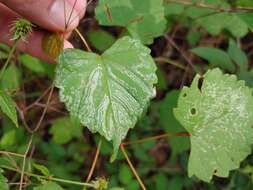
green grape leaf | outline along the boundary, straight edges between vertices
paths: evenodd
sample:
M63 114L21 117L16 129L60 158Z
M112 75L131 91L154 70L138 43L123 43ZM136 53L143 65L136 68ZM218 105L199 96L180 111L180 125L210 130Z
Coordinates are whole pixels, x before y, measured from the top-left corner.
M51 128L50 129L50 134L54 135L53 136L53 141L57 144L64 144L69 142L72 138L76 137L80 137L82 133L82 129L80 125L76 125L69 117L62 117L64 118L59 118L54 121Z
M201 81L199 74L195 77L190 87L184 87L181 91L178 102L178 107L174 111L175 116L190 134L191 150L188 166L188 170L189 176L194 175L205 181L210 181L213 175L222 177L226 177L229 175L229 171L238 168L241 162L251 151L251 145L253 142L253 130L252 126L253 122L253 104L252 89L246 87L244 81L238 81L235 75L222 74L222 72L218 69L208 70Z
M119 26L126 27L128 31L133 37L141 40L145 44L151 44L154 38L159 36L163 34L163 33L166 28L166 20L164 15L164 11L163 0L145 0L145 2L142 0L100 0L98 5L95 9L96 17L101 25L112 26L114 25Z
M63 188L56 183L54 182L48 182L45 184L41 185L34 188L32 189L37 190L65 190Z
M129 37L124 37L116 41L112 47L100 55L75 49L67 49L59 56L59 62L56 73L56 85L60 90L60 97L61 101L65 102L67 108L74 117L78 118L83 125L88 127L93 133L97 132L104 136L108 141L112 140L114 145L114 155L112 159L115 158L117 151L122 139L124 139L129 128L133 128L140 117L146 108L150 100L155 94L153 84L157 82L157 78L155 73L156 67L150 55L150 50L141 44L139 40L136 40Z
M4 178L6 177L2 174L3 172L2 168L1 170L0 168L0 184L1 190L9 190L8 182L7 178Z
M191 53L192 52L202 58L206 60L213 66L217 66L221 68L225 69L231 72L235 71L235 66L232 62L229 56L226 52L222 50L217 48L205 47L199 47L197 48L191 49Z
M14 102L13 101L9 95L3 91L0 91L0 107L3 112L4 113L9 117L16 126L17 128L18 126L18 122L17 115Z

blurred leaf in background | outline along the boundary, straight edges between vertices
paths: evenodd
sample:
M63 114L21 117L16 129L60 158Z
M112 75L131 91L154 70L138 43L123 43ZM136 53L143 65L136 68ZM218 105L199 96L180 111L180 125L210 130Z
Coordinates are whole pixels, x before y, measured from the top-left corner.
M88 34L88 39L93 47L94 47L101 52L103 52L107 49L111 47L116 40L116 38L111 34L110 33L103 30L96 30L94 31L89 31Z
M169 92L168 92L165 97L160 103L159 112L161 125L166 132L171 133L181 132L185 132L185 130L182 126L176 119L173 113L173 109L176 108L179 94L181 92L178 90L174 90ZM168 137L168 142L169 140L172 150L172 155L171 159L175 161L177 155L189 149L190 147L189 138L184 136L171 136L173 137Z
M145 44L151 44L154 38L160 36L164 32L166 25L166 20L164 16L163 0L155 0L157 1L150 0L146 0L144 4L142 0L100 0L98 5L95 11L97 19L101 25L110 26L114 25L115 26L119 26L126 27L131 36L135 38L139 39Z
M4 171L1 169L0 170L0 186L1 190L9 190L8 181L7 179L3 174Z
M57 120L53 121L52 125L50 129L50 134L54 135L53 136L53 142L55 142L57 144L63 144L68 143L71 139L75 137L80 138L82 135L82 129L81 125L76 125L72 122L71 118L67 117L62 117L64 118L58 118Z

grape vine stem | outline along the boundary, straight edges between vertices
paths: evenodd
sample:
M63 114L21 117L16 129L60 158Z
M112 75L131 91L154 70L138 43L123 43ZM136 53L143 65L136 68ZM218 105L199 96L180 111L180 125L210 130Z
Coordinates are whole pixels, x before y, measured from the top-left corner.
M89 173L86 179L86 182L89 182L94 172L95 167L99 156L101 146L102 142L102 139L100 139L97 147L95 155L93 160L92 165L90 169Z
M144 184L138 174L131 161L128 156L126 152L123 143L122 145L121 143L120 148L126 160L134 175L138 181L142 189L143 190L147 190Z
M129 141L123 142L122 145L126 146L124 145L139 144L144 143L149 141L156 140L169 137L176 136L190 136L190 133L186 132L178 132L174 133L167 133L155 136L144 138L139 140Z

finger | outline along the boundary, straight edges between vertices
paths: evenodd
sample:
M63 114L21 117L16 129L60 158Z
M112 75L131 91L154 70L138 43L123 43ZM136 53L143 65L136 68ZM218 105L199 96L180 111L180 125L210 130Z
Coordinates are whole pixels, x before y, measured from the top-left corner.
M85 0L67 0L72 7L74 7L77 11L79 15L79 19L80 19L84 16L87 5L87 1Z
M49 62L51 63L55 62L54 60L47 55L46 55L42 49L42 41L45 34L41 31L33 31L28 37L26 42L20 41L17 46L20 50L30 54L34 56ZM13 45L13 41L10 40L12 35L10 34L10 30L11 24L13 21L17 19L18 15L0 3L0 35L0 42L5 43L9 45ZM64 48L71 48L73 47L69 42L65 40L64 44Z
M73 0L26 0L24 3L24 0L0 0L0 1L13 10L24 17L38 25L49 30L55 31L59 31L63 32L66 31L70 31L77 27L79 23L79 15L84 14L81 12L79 11L84 11L86 7L85 3L78 2L84 0L78 0L73 10ZM66 19L74 20L66 27Z

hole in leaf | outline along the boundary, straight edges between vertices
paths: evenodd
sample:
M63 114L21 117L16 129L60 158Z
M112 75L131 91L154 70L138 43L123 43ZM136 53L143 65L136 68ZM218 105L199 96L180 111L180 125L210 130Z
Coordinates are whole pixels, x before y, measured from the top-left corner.
M191 112L192 115L195 115L196 113L196 109L195 108L191 108L190 112Z
M201 91L203 83L204 77L200 77L198 81L198 89Z
M188 95L185 93L184 92L183 97L186 97Z

